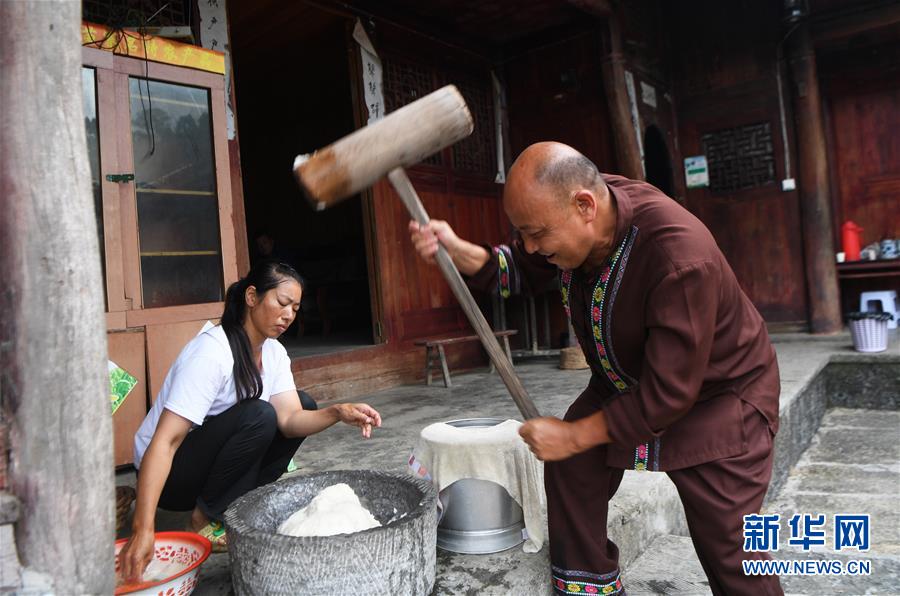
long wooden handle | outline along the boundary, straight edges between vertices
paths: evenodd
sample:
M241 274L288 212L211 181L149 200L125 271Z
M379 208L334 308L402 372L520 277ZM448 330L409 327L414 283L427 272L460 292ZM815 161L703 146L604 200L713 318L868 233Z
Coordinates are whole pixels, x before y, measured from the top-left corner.
M506 356L491 328L485 319L452 259L443 246L439 245L436 260L443 274L473 327L522 415L525 420L541 416ZM426 225L430 219L408 177L402 168L395 168L389 172L388 177L413 219L420 225Z

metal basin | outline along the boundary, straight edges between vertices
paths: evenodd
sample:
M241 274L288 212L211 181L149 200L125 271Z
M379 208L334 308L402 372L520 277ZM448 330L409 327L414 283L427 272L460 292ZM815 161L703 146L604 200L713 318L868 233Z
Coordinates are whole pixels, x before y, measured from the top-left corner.
M524 541L524 521L522 509L502 486L490 481L469 478L457 481L440 491L439 497L443 508L443 515L437 528L437 546L448 551L467 554L484 554L498 552L514 547ZM487 418L474 418L446 422L451 426L463 428L489 427L502 423L503 419Z

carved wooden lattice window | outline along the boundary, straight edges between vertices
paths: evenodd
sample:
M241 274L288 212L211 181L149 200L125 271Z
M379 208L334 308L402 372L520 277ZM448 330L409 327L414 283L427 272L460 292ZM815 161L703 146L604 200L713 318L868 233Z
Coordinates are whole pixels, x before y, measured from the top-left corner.
M460 80L456 83L468 106L474 120L474 130L470 136L453 145L452 150L454 169L485 176L492 176L496 170L494 111L491 80L487 77L476 79Z
M458 172L492 179L496 169L496 159L493 98L491 80L486 71L482 77L460 75L454 72L445 72L435 66L417 63L398 56L389 56L384 59L384 89L386 108L389 112L418 99L444 85L451 83L456 84L467 103L474 121L473 134L452 147L452 169ZM436 166L445 166L443 152L427 158L423 163Z
M387 111L391 112L436 90L439 86L437 82L435 70L431 67L415 63L394 57L384 59L384 79L383 86ZM422 161L422 163L438 166L443 165L443 158L440 152Z
M701 140L702 149L707 158L710 178L710 192L715 193L726 193L758 187L775 182L775 161L770 123L766 122L716 131L702 135Z

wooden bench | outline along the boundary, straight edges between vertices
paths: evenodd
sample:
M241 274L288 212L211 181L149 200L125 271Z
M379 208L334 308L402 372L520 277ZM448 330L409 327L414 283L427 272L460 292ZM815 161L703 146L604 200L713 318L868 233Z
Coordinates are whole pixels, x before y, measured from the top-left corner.
M452 383L446 358L444 346L473 341L479 341L479 337L475 334L465 336L455 336L443 338L436 338L421 340L414 342L416 346L425 346L426 350L425 376L427 385L432 385L432 372L439 362L445 387L451 387ZM518 330L501 330L493 332L497 339L501 340L507 357L512 364L512 359L509 341L509 337L516 334ZM491 373L495 370L492 362L491 363Z

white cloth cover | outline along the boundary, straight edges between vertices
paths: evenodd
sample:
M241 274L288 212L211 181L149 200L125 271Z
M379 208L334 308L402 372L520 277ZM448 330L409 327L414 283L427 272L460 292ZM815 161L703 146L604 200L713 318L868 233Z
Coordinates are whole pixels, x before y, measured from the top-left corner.
M522 549L527 553L539 552L544 542L545 530L540 509L545 499L543 487L543 467L517 433L521 423L514 420L507 420L497 425L489 427L455 427L443 422L429 425L421 431L419 440L409 461L411 471L415 474L432 480L439 492L459 480L469 478L491 481L505 488L516 502L522 507L527 537Z

